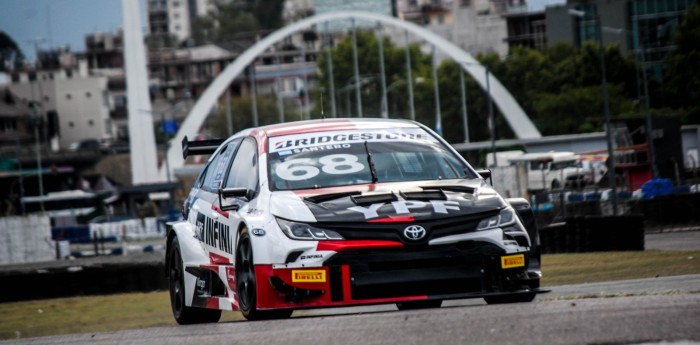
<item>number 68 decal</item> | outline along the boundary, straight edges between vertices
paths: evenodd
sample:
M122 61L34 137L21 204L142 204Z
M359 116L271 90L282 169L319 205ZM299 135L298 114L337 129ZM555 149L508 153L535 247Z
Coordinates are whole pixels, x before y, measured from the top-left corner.
M280 164L274 169L277 176L285 180L292 181L307 180L315 177L322 171L327 174L338 175L355 173L364 169L364 165L358 162L358 157L350 154L334 154L320 157L317 162L321 164L321 170L314 165L314 159L308 158L291 159Z

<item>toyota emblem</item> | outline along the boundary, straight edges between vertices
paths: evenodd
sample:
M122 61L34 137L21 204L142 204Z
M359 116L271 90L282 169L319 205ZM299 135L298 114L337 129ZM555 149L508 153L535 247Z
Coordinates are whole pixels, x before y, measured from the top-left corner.
M412 225L407 227L406 227L403 232L404 236L405 237L410 240L419 240L426 236L426 229L421 226L417 225Z

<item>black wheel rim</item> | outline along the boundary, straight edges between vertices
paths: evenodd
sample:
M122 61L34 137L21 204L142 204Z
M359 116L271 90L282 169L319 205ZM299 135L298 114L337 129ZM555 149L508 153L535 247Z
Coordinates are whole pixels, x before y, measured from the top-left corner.
M173 248L170 257L170 265L169 263L170 271L170 288L171 304L176 317L180 315L184 306L183 281L183 275L179 251L178 248Z
M255 275L253 261L252 248L248 238L243 238L238 248L238 263L236 266L236 270L237 290L239 298L240 309L244 311L248 311L252 309L255 298Z

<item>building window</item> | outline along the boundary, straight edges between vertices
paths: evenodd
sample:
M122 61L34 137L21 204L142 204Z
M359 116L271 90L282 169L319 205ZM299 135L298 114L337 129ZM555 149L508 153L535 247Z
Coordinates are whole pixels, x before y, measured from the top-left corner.
M48 97L50 96L44 96L43 98L44 102L48 102L50 98Z
M85 96L87 97L85 98L91 98L91 93L90 92L86 92Z
M88 124L91 128L94 124L94 121L93 120L89 120L88 123Z
M66 93L66 99L70 100L71 98L72 100L72 96L69 92L67 95Z
M74 126L74 122L70 121L68 124L69 127L73 128Z
M180 6L180 2L178 1L173 1L172 6L174 7L178 7Z
M180 25L175 25L175 31L180 31L181 28Z
M31 72L28 74L28 78L30 82L36 81L37 77L37 76L35 72Z
M68 69L65 70L66 76L69 80L70 79L72 78L73 74L72 70Z

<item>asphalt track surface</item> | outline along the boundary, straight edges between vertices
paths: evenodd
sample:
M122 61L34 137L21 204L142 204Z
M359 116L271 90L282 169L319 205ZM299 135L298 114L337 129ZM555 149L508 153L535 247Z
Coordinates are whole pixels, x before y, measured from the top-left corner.
M361 344L641 344L700 344L700 275L681 276L599 283L555 286L550 293L539 295L534 302L505 305L486 305L482 299L446 301L442 308L413 311L398 311L394 305L386 305L298 311L288 320L250 322L234 321L204 325L163 327L102 333L92 333L0 341L0 345L9 344L138 344L150 345L171 344ZM677 249L697 249L700 231L647 239L647 249Z

